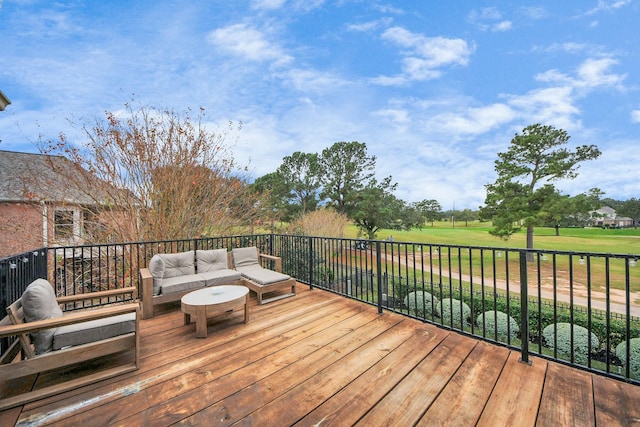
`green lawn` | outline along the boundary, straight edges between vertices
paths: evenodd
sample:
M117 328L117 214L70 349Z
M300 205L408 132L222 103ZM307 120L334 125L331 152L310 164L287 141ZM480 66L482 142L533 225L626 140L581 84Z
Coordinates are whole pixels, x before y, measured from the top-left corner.
M640 254L640 229L622 229L618 230L595 228L560 228L560 236L555 236L555 229L551 228L539 227L534 230L534 248L539 249L599 253L634 254ZM432 226L425 226L422 230L414 229L409 231L387 230L380 230L377 234L378 239L385 240L391 235L395 241L422 243L479 246L517 248L526 248L526 232L523 230L515 234L508 240L503 240L489 234L490 227L489 223L470 222L466 228L464 222L456 223L454 229L449 222L437 222ZM346 232L346 237L354 238L359 237L356 226L349 226Z

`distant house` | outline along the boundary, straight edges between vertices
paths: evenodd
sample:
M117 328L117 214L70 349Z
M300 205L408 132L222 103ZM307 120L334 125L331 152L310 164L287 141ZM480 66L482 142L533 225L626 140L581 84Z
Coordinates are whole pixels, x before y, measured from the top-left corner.
M79 190L57 171L62 170L71 171L77 168L65 157L39 154L12 152L0 150L0 257L20 253L45 246L74 245L85 243L92 230L99 226L91 207L95 205L93 199Z
M615 210L608 206L603 206L603 207L591 213L591 216L593 220L593 225L605 228L626 228L634 226L634 220L631 218L618 216Z

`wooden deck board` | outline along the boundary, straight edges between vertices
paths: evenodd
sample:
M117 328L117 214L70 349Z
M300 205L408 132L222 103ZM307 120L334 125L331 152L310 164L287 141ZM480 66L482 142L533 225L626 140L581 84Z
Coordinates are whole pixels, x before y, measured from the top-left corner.
M355 380L318 406L297 423L301 426L316 425L353 425L362 417L395 386L434 348L450 333L443 330L426 328L423 330L419 330L383 359L377 363Z
M599 376L593 376L593 384L596 422L598 426L605 426L609 427L622 426L640 426L640 409L638 391L640 387Z
M483 342L479 342L447 385L430 407L426 413L416 425L421 426L446 425L459 425L463 426L474 425L478 420L506 362L509 354L508 349Z
M421 417L431 403L449 381L465 358L476 344L473 340L468 340L459 334L450 334L432 351L393 389L364 416L356 425L362 426L385 425L414 425Z
M522 427L535 425L548 362L542 359L531 358L531 364L520 362L518 353L511 352L500 376L490 396L486 406L479 420L478 425L483 426L510 425L517 425Z
M155 318L141 321L141 361L140 370L0 413L0 425L128 425L164 426L172 424L225 425L399 425L631 425L640 423L640 387L533 357L531 366L519 362L517 352L468 337L392 313L378 314L376 308L320 290L310 291L299 285L298 296L259 306L252 298L250 324L242 324L242 313L234 312L209 320L207 339L195 338L195 325L184 325L182 314L177 306L158 307Z
M547 370L547 377L544 385L539 412L537 419L540 425L577 425L584 426L595 425L595 420L593 396L593 389L590 375L586 372L556 364L549 364Z

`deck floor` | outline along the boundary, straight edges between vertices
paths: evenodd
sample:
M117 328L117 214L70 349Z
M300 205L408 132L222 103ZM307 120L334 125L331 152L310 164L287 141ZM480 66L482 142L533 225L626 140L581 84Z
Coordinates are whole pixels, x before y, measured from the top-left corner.
M535 358L530 365L521 363L516 352L392 313L378 314L376 308L320 290L309 291L304 285L298 285L298 296L259 306L252 304L250 323L244 325L242 313L236 312L209 320L208 338L196 339L194 323L185 327L179 306L170 303L152 319L141 321L141 367L137 371L0 413L0 425L155 426L181 425L336 426L484 425L489 426L593 426L640 425L640 387Z

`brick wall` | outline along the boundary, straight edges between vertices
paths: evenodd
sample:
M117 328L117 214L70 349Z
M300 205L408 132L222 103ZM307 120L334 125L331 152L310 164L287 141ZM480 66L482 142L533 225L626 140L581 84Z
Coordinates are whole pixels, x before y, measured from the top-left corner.
M43 231L42 208L39 204L25 203L0 203L0 258L21 253L44 246Z

